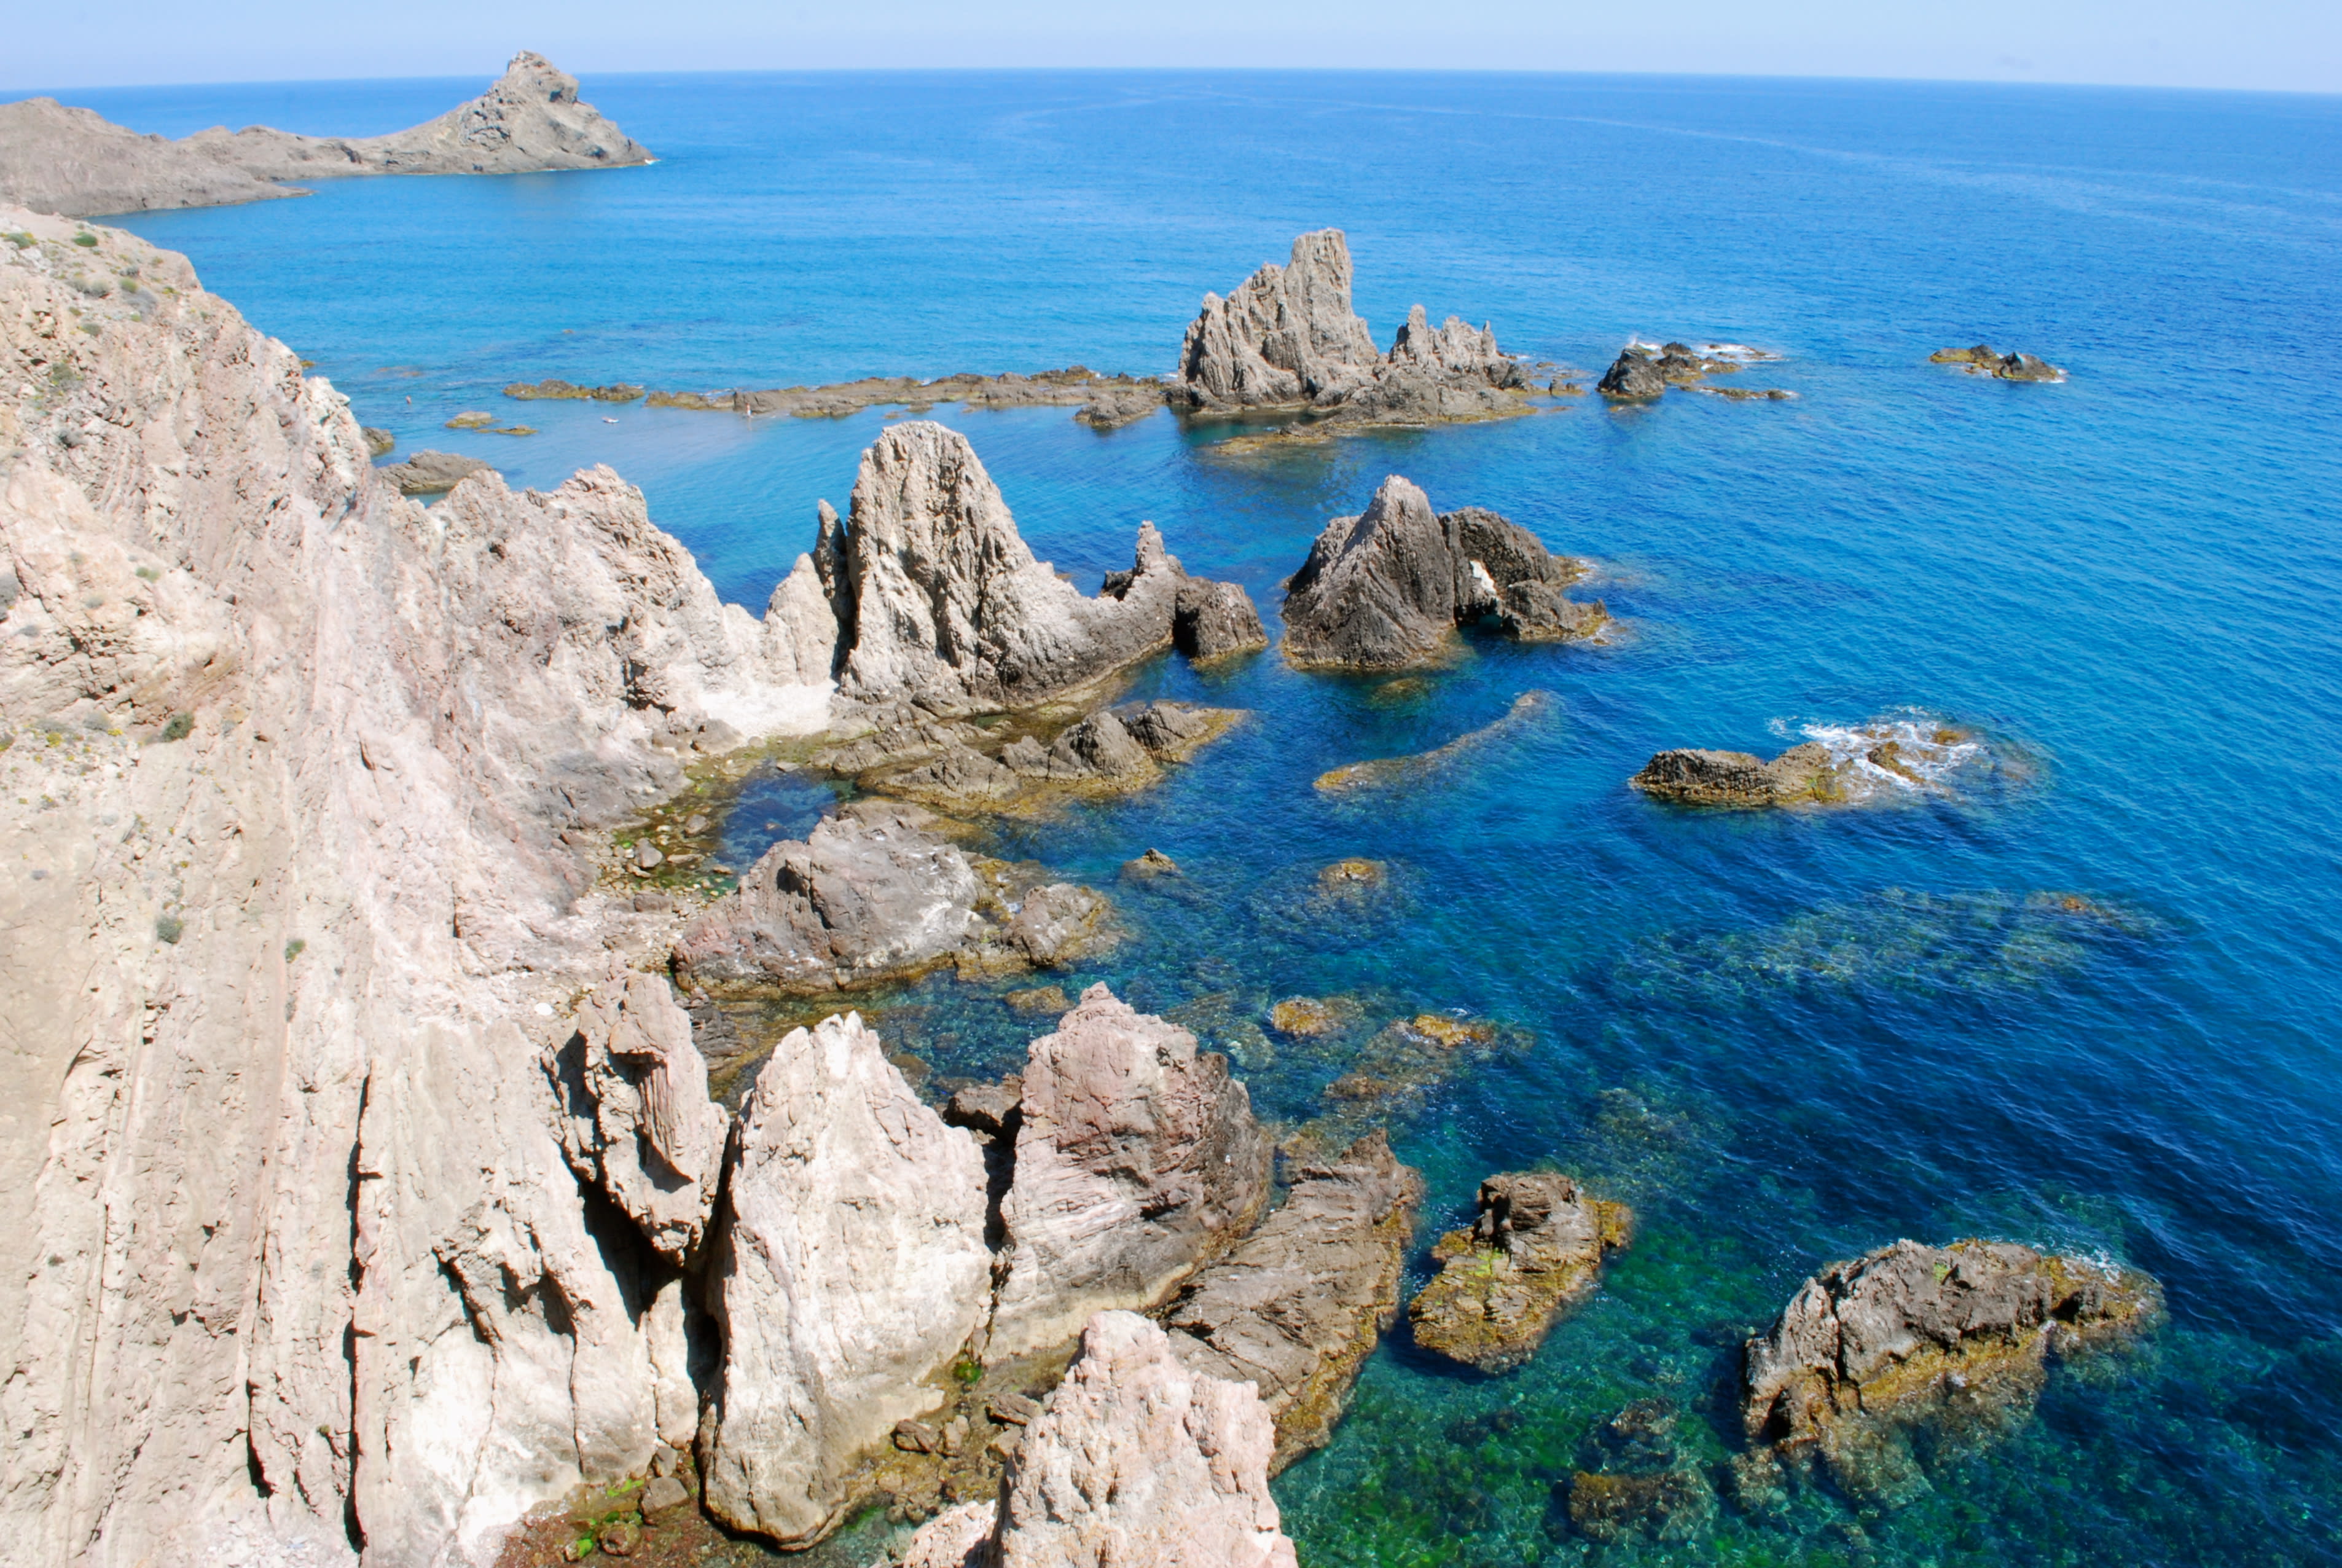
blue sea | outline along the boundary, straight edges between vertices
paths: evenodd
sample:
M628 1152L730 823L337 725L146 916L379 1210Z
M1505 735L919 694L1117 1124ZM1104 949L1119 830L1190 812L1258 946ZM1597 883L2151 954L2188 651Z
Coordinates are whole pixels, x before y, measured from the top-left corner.
M309 199L131 218L409 446L475 453L540 487L602 461L636 482L727 596L759 609L886 414L815 422L501 399L501 385L548 375L696 389L1062 366L1166 372L1197 304L1324 225L1348 232L1361 309L1385 345L1412 303L1493 324L1504 347L1596 375L1630 337L1745 344L1782 356L1740 377L1797 397L1748 404L1678 392L1646 408L1560 397L1519 420L1240 453L1166 414L1103 435L1053 410L936 414L970 436L1037 552L1093 588L1152 518L1191 571L1243 581L1267 614L1322 524L1403 473L1444 508L1485 504L1594 562L1617 634L1598 646L1481 642L1417 682L1295 674L1271 654L1205 675L1166 658L1137 687L1251 709L1256 716L1152 795L1001 832L998 846L1116 892L1133 939L1083 972L1232 1051L1264 1114L1303 1123L1383 1021L1436 1010L1494 1022L1500 1039L1399 1109L1393 1135L1429 1183L1424 1249L1492 1172L1550 1164L1635 1206L1636 1239L1526 1368L1497 1379L1447 1373L1394 1335L1368 1365L1337 1439L1276 1486L1305 1565L2342 1563L2342 98L2005 86L1495 75L958 74L607 76L584 93L660 156L652 167L584 175L325 183ZM1556 1500L1606 1418L1636 1399L1671 1401L1696 1461L1736 1453L1738 1348L1817 1267L1892 1241L1977 1234L2122 1261L2164 1283L2169 1320L2132 1355L2053 1376L2033 1417L1995 1448L1937 1463L1918 1502L1881 1512L1817 1489L1773 1519L1726 1506L1689 1543L1590 1541ZM1655 749L1691 744L1759 751L1897 717L1974 732L1989 765L1876 809L1750 815L1667 810L1625 787ZM431 116L480 84L405 81L72 94L136 129L180 134L216 123L373 134ZM1003 1070L1033 1028L985 993L941 982L873 1000L883 1030L943 1075ZM1413 784L1336 796L1311 783L1336 764L1428 750L1493 721L1526 691L1553 694L1544 713ZM826 795L768 783L726 824L736 855L805 828ZM1926 363L1933 349L1983 341L2066 366L2065 385L2008 385ZM1353 996L1360 1028L1315 1044L1260 1028L1275 999ZM1388 863L1389 889L1355 907L1314 898L1317 868L1354 854ZM1117 864L1155 845L1188 874L1149 891L1115 882ZM441 429L469 408L539 426L524 439Z

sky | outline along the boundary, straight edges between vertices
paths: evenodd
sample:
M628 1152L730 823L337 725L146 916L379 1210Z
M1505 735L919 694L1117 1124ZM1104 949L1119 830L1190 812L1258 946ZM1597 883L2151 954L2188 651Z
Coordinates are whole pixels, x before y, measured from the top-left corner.
M2342 0L701 0L648 7L639 0L404 0L395 6L319 5L315 0L0 0L0 95L103 85L494 75L516 48L533 48L579 75L639 71L972 66L1381 67L1881 77L2342 92Z

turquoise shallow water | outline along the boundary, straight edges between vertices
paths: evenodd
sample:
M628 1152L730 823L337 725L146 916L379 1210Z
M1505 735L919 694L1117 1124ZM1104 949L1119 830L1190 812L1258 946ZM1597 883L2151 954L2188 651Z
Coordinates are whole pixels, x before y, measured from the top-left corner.
M1151 517L1193 570L1242 579L1266 610L1320 524L1401 471L1445 506L1484 504L1596 560L1623 635L1595 649L1479 644L1415 694L1254 662L1206 678L1166 660L1140 686L1251 707L1257 717L1153 796L1004 834L1004 846L1099 883L1149 844L1187 866L1186 891L1121 894L1136 940L1088 971L1234 1050L1265 1111L1306 1119L1357 1039L1305 1051L1253 1027L1276 995L1356 992L1378 1021L1436 1007L1498 1020L1504 1046L1443 1084L1396 1131L1431 1187L1426 1243L1489 1171L1549 1160L1634 1203L1643 1225L1600 1295L1510 1379L1458 1379L1394 1343L1373 1359L1336 1442L1277 1483L1305 1563L2342 1562L2342 1096L2337 1069L2342 489L2342 100L1861 84L1408 75L903 75L596 79L586 94L664 157L642 171L511 179L344 182L304 201L133 219L410 444L480 453L534 484L610 461L734 598L760 606L882 418L806 422L502 401L496 386L548 375L703 387L1056 366L1166 370L1194 305L1321 224L1349 231L1362 309L1384 343L1411 302L1494 322L1505 346L1597 371L1630 334L1746 342L1786 355L1750 379L1801 396L1756 405L1677 394L1643 411L1563 404L1525 420L1232 458L1165 415L1102 437L1055 410L939 415L971 435L1037 550L1092 586ZM1921 1503L1867 1517L1821 1493L1771 1523L1725 1510L1696 1542L1598 1546L1553 1503L1597 1422L1636 1397L1672 1399L1698 1454L1729 1453L1736 1346L1817 1265L1894 1239L1981 1233L2121 1257L2166 1283L2169 1325L2116 1368L2054 1377L2036 1419L1996 1450L1938 1468ZM2010 769L1950 800L1840 815L1716 816L1658 809L1622 786L1650 751L1678 743L1762 749L1909 708L1976 727ZM363 133L420 120L476 85L400 82L80 95L118 120L175 134L219 121ZM945 1072L1005 1065L1030 1029L996 1004L940 983L896 1001L885 1027ZM1554 694L1548 713L1414 788L1336 799L1309 783L1334 764L1425 749L1495 719L1526 689ZM1983 339L2067 365L2069 385L2007 386L1925 365L1929 350ZM1308 906L1316 868L1350 854L1392 863L1392 894L1351 913ZM737 854L803 827L812 800L776 787L731 821ZM440 430L475 406L542 427L525 441Z

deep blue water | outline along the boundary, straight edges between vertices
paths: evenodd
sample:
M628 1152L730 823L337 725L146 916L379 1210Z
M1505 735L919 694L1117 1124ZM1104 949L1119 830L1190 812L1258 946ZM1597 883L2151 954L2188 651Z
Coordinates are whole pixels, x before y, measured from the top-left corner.
M1452 1378L1394 1344L1376 1356L1337 1442L1278 1483L1306 1564L1735 1562L2257 1563L2342 1561L2342 1089L2337 1089L2342 607L2342 99L1848 83L1466 75L974 74L601 78L586 94L663 158L615 174L333 183L307 200L133 219L409 444L478 453L538 485L602 460L636 481L727 595L759 607L882 418L810 422L502 401L496 386L548 375L695 388L1061 365L1165 371L1196 304L1323 224L1348 230L1363 311L1384 343L1411 302L1493 322L1505 346L1597 372L1630 334L1742 342L1783 354L1760 377L1799 400L1746 405L1684 394L1617 413L1574 400L1523 420L1233 458L1166 414L1104 437L1052 411L939 415L971 436L1038 552L1093 584L1152 517L1192 570L1242 579L1267 611L1320 524L1400 471L1444 506L1483 504L1596 561L1624 634L1600 648L1474 647L1418 690L1286 671L1272 654L1206 679L1167 661L1140 684L1254 708L1257 718L1152 796L1010 834L1010 847L1100 883L1148 844L1188 868L1183 894L1121 893L1136 940L1089 972L1234 1049L1263 1109L1299 1121L1374 1023L1430 1008L1466 1010L1514 1032L1396 1131L1431 1183L1426 1243L1490 1171L1552 1161L1636 1205L1642 1230L1597 1298L1509 1379ZM1633 1397L1675 1399L1704 1456L1730 1452L1735 1349L1817 1265L1895 1239L1973 1233L2118 1256L2166 1283L2171 1322L2111 1375L2055 1377L2036 1420L1898 1513L1860 1515L1822 1493L1770 1523L1726 1509L1693 1544L1595 1546L1551 1505L1593 1425ZM1652 750L1682 743L1777 751L1808 724L1854 724L1909 707L1975 728L2015 773L1900 809L1747 818L1661 810L1623 786ZM253 122L363 134L426 118L477 84L397 82L76 95L142 131ZM1029 1029L995 1004L938 983L881 1014L901 1044L951 1071L1003 1064ZM1549 715L1412 790L1329 799L1309 782L1335 764L1426 749L1496 718L1525 689L1556 694ZM1254 1027L1276 996L1344 992L1368 1010L1360 1036L1306 1051ZM2071 370L2057 387L1999 385L1925 364L1931 349L1985 339ZM1307 907L1315 868L1350 854L1393 863L1390 899L1354 917ZM802 825L807 800L777 787L730 824L740 853ZM545 433L523 440L440 430L462 408L516 414Z

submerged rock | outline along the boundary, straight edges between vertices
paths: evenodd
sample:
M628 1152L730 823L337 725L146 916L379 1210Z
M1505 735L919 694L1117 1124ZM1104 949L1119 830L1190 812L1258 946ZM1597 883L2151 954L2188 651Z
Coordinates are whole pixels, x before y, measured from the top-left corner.
M1833 799L1837 767L1827 747L1815 741L1793 747L1769 762L1746 753L1681 748L1657 753L1629 782L1634 788L1654 796L1692 804L1756 807Z
M1957 1456L1987 1446L2028 1417L2044 1380L2047 1355L2122 1342L2160 1314L2161 1288L2145 1273L2011 1243L1970 1240L1937 1249L1906 1240L1823 1271L1804 1283L1770 1333L1747 1342L1742 1399L1746 1434L1786 1457L1817 1451L1842 1488L1859 1500L1899 1506L1927 1489L1921 1456Z
M1342 794L1419 783L1440 776L1475 752L1519 732L1552 711L1555 704L1552 693L1532 690L1516 698L1504 717L1426 753L1346 764L1318 775L1313 786L1323 793Z
M404 495L422 495L444 493L472 474L491 470L491 465L480 459L430 450L412 453L403 463L381 466L377 472Z
M1152 1307L1251 1228L1268 1199L1271 1151L1243 1084L1229 1077L1226 1057L1198 1054L1194 1035L1157 1017L1137 1014L1099 984L1089 988L1055 1032L1032 1042L1022 1082L1014 1179L1001 1209L1007 1239L985 1354L991 1361L1063 1343L1096 1311Z
M1356 1142L1336 1161L1301 1167L1286 1199L1250 1237L1200 1274L1164 1316L1175 1354L1191 1370L1255 1385L1276 1423L1275 1470L1329 1441L1361 1364L1398 1313L1401 1273L1423 1190L1420 1174L1395 1159L1386 1134L1376 1132Z
M1342 231L1328 228L1296 237L1287 265L1265 265L1226 298L1206 294L1198 315L1187 329L1170 398L1174 405L1191 413L1224 413L1254 408L1306 408L1335 414L1351 423L1422 423L1491 417L1526 410L1516 394L1530 387L1525 365L1500 352L1488 328L1474 330L1454 316L1434 330L1421 305L1415 306L1387 355L1377 352L1366 324L1351 310L1352 263Z
M896 1424L939 1408L947 1396L933 1379L960 1353L981 1320L991 1260L985 1244L986 1172L974 1139L920 1102L858 1015L849 1014L788 1034L763 1066L742 1107L726 1180L725 1219L712 1257L707 1294L723 1338L723 1363L702 1431L701 1466L708 1510L728 1525L801 1546L828 1532L850 1500L846 1477L856 1455L889 1441Z
M1390 670L1433 661L1460 624L1487 622L1520 640L1557 640L1590 636L1607 620L1603 604L1581 604L1563 597L1561 590L1585 574L1584 564L1550 554L1531 533L1481 507L1436 515L1423 491L1401 476L1386 477L1363 514L1332 520L1314 542L1308 558L1286 584L1285 647L1289 661L1306 666Z
M1445 1235L1433 1251L1443 1270L1409 1304L1416 1344L1489 1373L1508 1371L1525 1363L1543 1341L1560 1310L1597 1285L1604 1253L1625 1244L1632 1220L1626 1205L1593 1198L1567 1177L1552 1172L1493 1175L1481 1184L1474 1225Z

